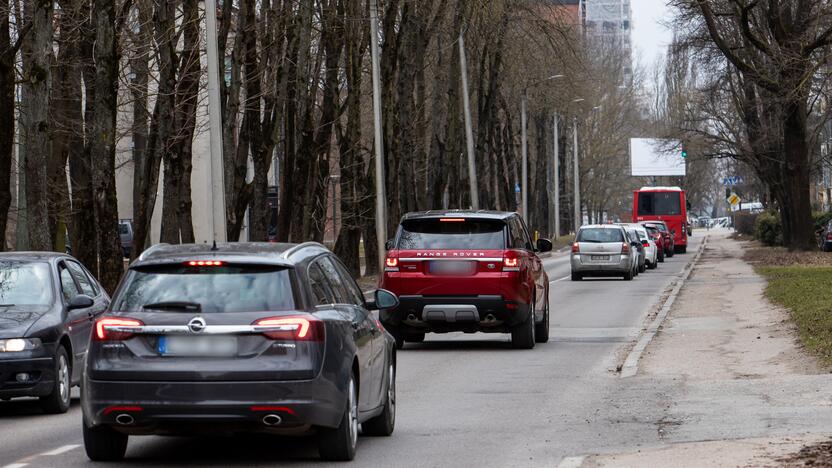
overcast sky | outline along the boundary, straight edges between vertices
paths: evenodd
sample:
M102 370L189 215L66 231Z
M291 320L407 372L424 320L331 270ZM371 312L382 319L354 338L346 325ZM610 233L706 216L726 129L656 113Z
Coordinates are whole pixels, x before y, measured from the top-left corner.
M633 24L632 38L634 59L637 63L646 66L648 77L659 53L664 55L666 47L672 39L672 34L662 23L669 23L671 11L666 4L667 0L632 0Z

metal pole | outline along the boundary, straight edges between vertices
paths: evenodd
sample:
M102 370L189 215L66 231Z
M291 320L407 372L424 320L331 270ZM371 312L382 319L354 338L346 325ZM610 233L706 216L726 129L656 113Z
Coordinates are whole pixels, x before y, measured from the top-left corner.
M560 239L560 185L559 181L560 177L559 156L559 137L558 114L554 113L553 135L554 139L554 200L553 202L555 214L554 219L554 239Z
M528 192L527 188L528 176L528 155L527 132L527 95L525 90L524 90L521 101L521 143L522 151L521 174L521 213L524 220L528 223Z
M373 93L375 164L376 206L376 228L378 263L379 269L383 271L386 254L385 247L387 233L385 205L386 199L385 192L383 150L381 102L379 54L378 35L378 13L377 0L370 0L371 30L371 42Z
M479 210L479 205L477 181L475 162L474 143L472 127L472 121L470 105L469 88L467 73L467 61L464 43L464 35L462 30L459 34L459 49L461 68L461 74L465 120L465 126L467 147L469 183L471 206L473 210Z
M213 241L222 242L227 241L225 197L222 126L220 110L218 48L216 16L216 0L205 0L207 62L209 110L210 156L211 201L212 205L210 218Z
M582 223L582 215L580 191L579 151L578 150L578 136L577 119L576 116L573 120L573 141L574 161L573 165L574 175L574 219L575 233L577 233Z

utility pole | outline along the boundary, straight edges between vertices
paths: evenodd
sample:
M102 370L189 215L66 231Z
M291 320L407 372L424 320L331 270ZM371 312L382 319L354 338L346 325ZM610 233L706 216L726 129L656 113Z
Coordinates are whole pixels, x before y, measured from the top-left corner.
M573 141L574 161L573 165L574 177L574 228L576 235L582 223L582 216L580 190L580 177L579 162L578 139L577 117L573 117Z
M212 203L211 220L212 237L215 242L223 242L227 241L225 198L224 171L222 131L220 108L218 46L216 16L216 0L205 0L206 33L209 113L211 199Z
M554 199L552 204L554 207L554 239L560 239L560 189L559 144L559 135L558 114L554 113L553 133L554 143L554 156L553 160L554 168Z
M528 180L528 155L527 132L527 92L524 90L521 101L521 145L522 151L521 174L521 214L526 223L529 223L528 214L528 189L527 184Z
M384 153L382 135L382 126L379 53L378 36L378 11L377 0L370 0L371 32L371 42L373 94L374 128L376 202L376 224L378 267L382 272L386 255L385 248L387 234L385 205L386 201L384 175L383 176L384 164L383 157Z
M461 70L461 74L465 120L466 140L467 146L468 170L471 206L473 210L479 210L479 205L475 159L471 111L470 106L469 87L467 73L467 60L464 42L464 31L461 30L459 34L459 50Z

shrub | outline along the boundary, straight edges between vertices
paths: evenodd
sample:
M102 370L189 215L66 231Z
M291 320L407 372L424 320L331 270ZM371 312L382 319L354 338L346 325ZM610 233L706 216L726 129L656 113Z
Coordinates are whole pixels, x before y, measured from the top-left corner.
M736 232L746 236L755 236L756 222L758 215L746 212L738 212L734 214L734 228Z
M755 237L760 241L769 246L782 245L783 240L781 223L780 218L777 213L767 212L758 214L755 225Z

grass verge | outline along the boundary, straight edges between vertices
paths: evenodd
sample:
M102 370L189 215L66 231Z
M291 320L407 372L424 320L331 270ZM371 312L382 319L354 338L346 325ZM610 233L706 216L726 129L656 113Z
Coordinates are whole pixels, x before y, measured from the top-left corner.
M798 329L800 339L807 348L818 356L825 365L832 366L832 266L774 266L759 264L755 266L758 272L767 278L768 282L765 292L766 297L773 302L788 309Z

